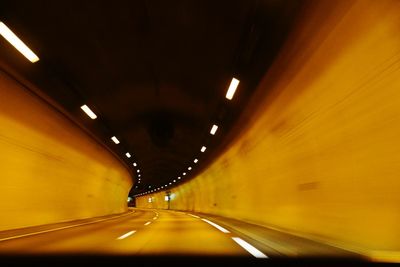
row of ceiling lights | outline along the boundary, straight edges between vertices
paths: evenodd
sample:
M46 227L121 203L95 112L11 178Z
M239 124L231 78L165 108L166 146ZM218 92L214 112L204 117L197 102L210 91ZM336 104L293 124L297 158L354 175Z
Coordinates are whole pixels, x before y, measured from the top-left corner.
M2 36L32 63L39 61L39 57L27 46L7 27L4 23L0 21L0 35ZM226 96L228 100L232 99L238 86L240 81L235 78L233 78L227 91ZM165 185L149 191L136 195L134 196L140 196L158 191L165 188L181 179L181 175L177 178ZM93 120L97 118L97 116L86 104L81 106L81 109ZM211 129L210 132L211 135L215 135L216 131L218 130L218 126L214 124ZM142 182L141 181L141 177L140 170L138 167L136 171L138 178L138 183ZM115 135L110 138L116 144L120 144L120 142ZM206 151L207 147L203 146L200 150L202 153ZM131 159L131 154L128 152L125 153L126 157ZM137 163L133 161L133 166L137 167ZM192 170L192 166L188 166L188 171ZM193 162L196 164L198 161L197 157ZM182 175L185 176L187 172L183 172Z
M2 36L13 46L24 56L31 62L34 63L38 61L39 61L39 57L22 41L2 22L0 20L0 35ZM97 116L86 104L81 106L81 109L93 120L97 118ZM111 139L115 144L119 144L121 142L114 136L112 136ZM142 182L141 181L141 178L140 169L135 170L138 174L138 183ZM125 152L127 153L125 154L127 158L131 158L131 154L129 152ZM135 161L132 166L137 167L137 163Z
M226 99L231 100L232 99L235 93L240 81L236 78L232 78L231 82L226 94ZM177 180L181 180L181 176L180 176L168 183L155 189L149 190L145 192L139 194L133 195L136 197L145 195L159 191L172 185L172 184L177 182ZM218 125L214 124L211 128L210 133L211 135L215 135L215 134L218 129ZM203 145L200 150L202 153L206 151L207 148ZM196 157L193 161L195 163L199 162L197 158ZM191 166L187 167L188 171L192 170ZM185 176L187 172L183 172L182 175Z

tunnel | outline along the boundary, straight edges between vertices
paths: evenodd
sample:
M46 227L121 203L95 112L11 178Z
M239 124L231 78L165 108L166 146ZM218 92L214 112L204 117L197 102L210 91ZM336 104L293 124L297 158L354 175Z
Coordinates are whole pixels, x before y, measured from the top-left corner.
M400 86L400 0L341 0L159 1L149 0L127 1L7 1L0 2L0 257L4 262L73 263L84 258L89 263L108 263L179 265L211 264L222 265L281 264L330 266L400 263Z

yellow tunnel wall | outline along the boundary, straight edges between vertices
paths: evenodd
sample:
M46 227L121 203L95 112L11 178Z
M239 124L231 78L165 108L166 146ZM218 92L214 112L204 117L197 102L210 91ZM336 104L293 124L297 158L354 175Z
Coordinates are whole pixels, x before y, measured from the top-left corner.
M261 91L266 92L243 132L224 153L203 172L192 180L172 189L171 209L194 211L220 215L272 227L372 256L381 257L400 252L400 34L400 1L344 1L310 1L279 55L260 83L256 97L262 96ZM137 198L137 206L151 208L166 208L165 191ZM147 202L149 197L153 198L152 203Z
M124 212L127 208L127 197L132 184L132 179L127 169L107 150L72 122L4 73L0 72L0 186L0 230L4 230L80 219Z

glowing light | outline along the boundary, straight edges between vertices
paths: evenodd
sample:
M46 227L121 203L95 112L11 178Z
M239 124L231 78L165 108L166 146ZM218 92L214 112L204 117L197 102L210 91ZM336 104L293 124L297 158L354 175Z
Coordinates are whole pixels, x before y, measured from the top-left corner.
M111 136L111 140L116 144L119 144L121 142L114 136L112 138Z
M238 79L234 78L232 78L232 80L228 89L228 90L226 94L226 98L230 100L232 99L235 93L240 81Z
M256 248L240 238L236 237L232 237L233 240L237 243L243 248L255 257L258 258L268 258L268 256L263 253Z
M128 157L126 158L131 158L131 155L128 151L125 155Z
M82 107L81 105L81 109L92 119L96 119L97 117L97 116L87 105L83 105Z
M146 226L152 223L150 222L148 222L144 224Z
M136 167L137 165L136 161L135 163L134 161L133 166Z
M138 168L137 173L140 173L140 169L139 170Z
M167 196L165 196L164 200L167 201L169 201L169 197Z
M0 22L0 34L23 55L31 62L34 63L38 61L39 61L39 59L37 55L27 46L2 22Z
M214 124L211 129L210 132L211 135L215 135L216 132L218 128L218 126Z
M193 167L188 167L188 170L191 170L192 168Z
M205 152L206 148L207 147L203 146L202 145L201 152Z
M183 175L185 176L186 174L184 171Z
M180 178L182 177L178 177L178 180L182 179Z
M198 159L194 159L194 163L197 163L198 161Z

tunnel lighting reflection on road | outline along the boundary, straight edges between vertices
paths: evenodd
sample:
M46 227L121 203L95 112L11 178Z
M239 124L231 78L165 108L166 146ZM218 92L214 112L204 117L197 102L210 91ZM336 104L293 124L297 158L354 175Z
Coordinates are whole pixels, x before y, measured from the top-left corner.
M208 223L224 233L230 233L228 230L222 227L217 224L210 221L206 219L202 219L203 221Z
M116 144L119 144L121 142L114 136L112 138L111 136L111 140Z
M136 161L135 163L134 161L133 166L136 167L137 165Z
M81 108L91 119L96 119L97 117L97 115L86 105L82 105Z
M202 145L201 152L205 152L206 148L207 147L203 146Z
M15 48L31 62L34 63L38 61L39 61L39 59L37 55L27 46L2 22L0 22L0 35L1 35Z
M131 158L131 155L128 151L126 154L127 158Z
M210 132L211 135L215 135L216 132L218 128L218 126L214 124L211 129Z
M235 93L240 81L238 79L234 78L232 78L232 80L228 89L228 90L226 94L226 98L230 100L232 99Z
M198 161L198 159L194 159L194 163L197 163Z
M240 238L236 237L232 237L233 240L243 248L255 257L258 258L268 258L268 256L263 253L256 248L251 245L245 241Z

